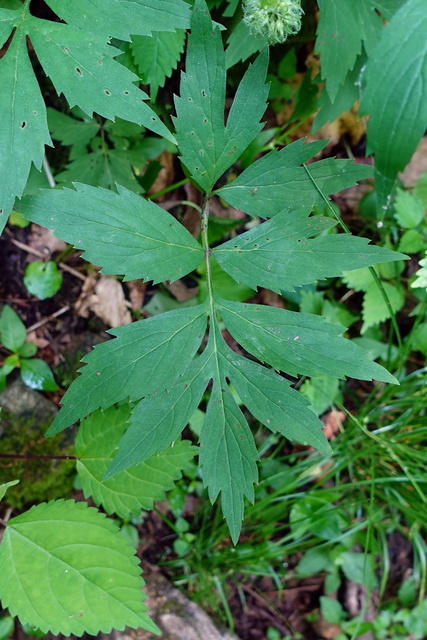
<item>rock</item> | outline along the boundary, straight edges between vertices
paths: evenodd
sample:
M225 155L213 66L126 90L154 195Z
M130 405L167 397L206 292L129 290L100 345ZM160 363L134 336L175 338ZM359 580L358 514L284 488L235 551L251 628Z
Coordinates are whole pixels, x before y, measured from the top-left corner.
M21 417L28 416L32 416L39 422L47 422L53 420L57 412L56 406L40 393L28 387L18 378L7 386L0 394L0 405L3 409L3 411Z
M145 591L147 595L146 603L148 607L148 612L150 616L162 631L161 640L239 640L236 636L230 635L227 631L218 629L209 616L195 603L191 601L181 592L174 587L156 568L144 563L144 578L146 582ZM102 634L97 637L101 640L153 640L158 636L141 629L122 632L115 631L111 634Z

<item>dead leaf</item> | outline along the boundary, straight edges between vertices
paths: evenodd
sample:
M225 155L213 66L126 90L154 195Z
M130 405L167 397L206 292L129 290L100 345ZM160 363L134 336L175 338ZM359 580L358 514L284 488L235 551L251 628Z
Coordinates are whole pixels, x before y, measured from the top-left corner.
M153 184L149 190L148 195L154 194L162 190L166 187L173 183L174 171L174 156L170 151L165 151L159 156L158 160L162 166L162 168ZM158 200L162 200L166 196L164 195L157 198Z
M321 421L323 423L324 427L323 431L325 436L328 440L334 439L339 432L342 426L346 419L346 413L339 411L331 411L322 416Z
M187 287L182 280L178 280L174 282L167 282L166 285L168 289L172 294L178 302L184 302L189 300L197 296L198 292L198 287Z
M400 174L403 184L407 187L413 187L421 174L427 171L427 136L422 138L410 162L405 169L403 173Z
M43 254L44 256L49 257L56 252L61 252L68 246L65 242L53 235L53 231L33 223L31 226L31 232L28 239L28 245Z
M82 317L88 317L90 310L94 313L107 325L111 327L117 327L122 325L132 323L131 315L128 309L123 289L122 284L114 278L103 276L97 278L93 274L86 279L86 281L83 286L82 292L75 306L77 313Z
M142 307L144 302L147 284L140 280L139 280L125 282L129 292L129 296L132 310L135 311L140 310Z

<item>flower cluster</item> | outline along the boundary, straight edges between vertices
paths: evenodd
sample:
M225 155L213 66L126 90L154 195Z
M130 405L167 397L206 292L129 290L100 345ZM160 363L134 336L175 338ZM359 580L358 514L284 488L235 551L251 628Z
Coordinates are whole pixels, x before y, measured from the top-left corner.
M270 44L275 44L284 42L288 36L296 34L301 29L301 18L303 11L300 4L301 0L244 0L244 21L250 29L253 35L266 38Z

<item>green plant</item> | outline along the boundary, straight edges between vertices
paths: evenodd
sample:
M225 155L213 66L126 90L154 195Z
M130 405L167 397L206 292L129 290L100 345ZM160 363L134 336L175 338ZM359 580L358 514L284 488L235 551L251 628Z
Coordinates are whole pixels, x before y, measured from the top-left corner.
M28 219L53 229L109 274L161 283L197 271L205 285L197 304L171 311L110 331L114 337L83 359L86 365L63 399L64 405L48 433L53 434L82 418L76 452L84 491L108 512L128 518L169 489L195 449L178 438L200 405L206 410L200 438L199 461L211 502L221 494L221 507L234 544L239 539L245 497L254 502L258 454L242 405L276 437L314 446L326 456L331 450L309 402L292 385L300 376L365 379L396 383L398 379L368 357L367 352L341 335L344 329L320 316L243 302L248 292L262 286L281 294L346 272L403 260L405 256L346 233L326 234L336 220L312 210L325 204L345 230L328 197L372 175L370 167L330 158L307 164L326 144L298 141L255 160L266 101L267 40L284 33L277 19L263 38L251 38L246 52L262 51L242 78L224 124L226 68L246 57L235 45L245 32L238 26L230 37L228 53L223 52L220 29L211 19L204 0L196 0L192 12L185 73L181 77L180 98L176 98L175 137L161 121L154 107L169 121L169 110L145 105L146 95L132 83L138 78L114 59L120 51L109 45L110 39L127 40L132 34L164 41L165 31L189 27L190 9L186 2L168 0L160 5L153 0L86 2L79 0L46 2L63 22L43 20L30 14L28 0L21 4L12 0L0 9L0 33L3 43L13 34L0 66L6 80L0 103L6 125L0 133L5 152L0 163L3 188L0 213L4 222L16 196L22 193L31 162L40 167L44 144L50 142L42 98L27 55L27 38L57 90L81 109L65 117L73 135L82 134L81 144L71 145L63 132L55 135L72 149L65 182L72 178L74 160L86 162L91 168L86 184L25 197L17 207ZM0 574L11 576L0 584L0 595L6 607L42 630L79 634L129 625L154 629L137 594L142 583L130 547L111 522L79 503L57 501L40 505L10 521L0 548ZM129 151L145 154L136 129L125 123L110 124L86 118L94 111L109 120L115 116L153 130L178 147L184 172L200 191L201 235L196 239L171 214L139 194L148 186L132 173L143 165ZM382 51L368 65L368 84L363 104L374 111L369 137L377 155L381 202L388 201L395 175L417 140L390 136L386 146L394 166L385 166L380 141L384 134L375 89ZM399 1L390 9L379 2L367 0L357 17L359 31L349 50L357 57L366 24L375 38L382 38L394 50L401 31L400 20L423 24L420 0L408 0L394 16ZM320 490L318 495L307 492L305 507L314 506L320 522L305 524L304 504L292 514L291 548L301 547L299 536L314 536L332 544L336 536L350 536L349 515L334 514L333 525L327 527L334 496ZM261 223L218 245L223 235L212 240L211 203L216 196ZM336 85L328 65L335 47L319 44L322 49L322 69L330 99L358 66L348 59ZM56 588L67 616L49 600L41 602L32 582L19 587L30 561L48 589ZM128 570L121 575L123 592L115 599L100 573L110 554L113 574L126 559ZM162 72L149 77L147 65L141 72L152 87L152 98L178 59L178 42ZM263 545L263 566L267 568L290 538ZM245 168L240 176L223 185L220 177L245 153ZM70 553L65 559L58 535L50 536L53 521L62 523ZM72 589L88 586L84 563L92 561L90 595L85 603ZM161 475L156 492L142 495L147 472ZM331 30L335 14L321 1L321 28ZM119 58L141 68L134 40ZM86 615L101 592L107 592L111 606ZM310 463L286 487L296 489L310 476ZM222 335L225 327L246 355L232 351ZM391 317L396 320L386 287L377 279ZM401 113L392 113L388 122L401 132ZM54 576L51 581L43 567L47 557L53 561ZM416 131L424 117L422 108L415 115L409 110ZM218 511L214 522L222 536L228 535ZM174 527L188 543L186 525L181 521ZM112 420L102 433L100 408ZM395 462L394 443L380 443ZM113 189L113 157L121 184ZM374 438L362 424L362 445ZM130 144L125 154L118 153L122 137ZM61 572L65 561L72 569L68 581ZM413 50L405 39L405 65ZM31 559L27 549L38 543L37 554ZM230 1L227 11L233 16L238 3ZM102 158L102 170L93 172L93 163ZM293 116L302 121L313 108L307 110ZM274 138L279 144L288 139L286 132ZM421 491L419 480L411 474L410 482ZM366 482L360 478L360 492L364 499ZM248 566L243 546L237 553ZM378 12L391 23L384 28ZM271 496L263 495L260 502L270 504ZM347 0L339 20L350 10ZM86 545L86 553L76 553L79 545ZM260 503L249 509L255 516ZM27 546L20 544L26 530ZM377 521L371 510L365 517ZM407 514L415 508L408 500ZM124 498L116 500L118 487ZM157 140L157 149L168 146ZM20 96L25 85L27 100Z
M0 315L0 344L8 351L12 353L5 358L0 370L0 391L6 384L6 378L15 368L19 369L22 380L28 387L39 390L48 391L53 391L58 389L52 372L48 365L43 360L33 357L37 352L37 347L32 343L26 341L26 329L20 318L10 306L5 305Z

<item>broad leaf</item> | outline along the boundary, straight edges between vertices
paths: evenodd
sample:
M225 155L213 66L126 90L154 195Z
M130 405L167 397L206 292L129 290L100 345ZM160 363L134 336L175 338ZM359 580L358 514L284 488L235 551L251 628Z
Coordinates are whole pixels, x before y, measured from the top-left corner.
M250 56L259 51L268 45L267 39L252 35L248 26L241 20L234 28L227 40L226 59L226 69L230 68L239 62L247 60Z
M406 257L384 248L368 245L368 239L354 237L349 234L326 235L313 239L309 238L332 223L329 219L317 216L308 218L305 213L294 212L290 214L277 215L272 219L245 233L238 236L214 249L213 254L221 267L237 281L253 288L261 286L280 293L281 290L294 291L294 287L312 283L317 280L341 275L344 270L350 270L372 265L376 263L401 259Z
M153 501L165 499L165 491L173 489L175 481L179 479L182 471L198 450L187 441L177 442L159 455L150 456L144 463L133 466L109 480L104 481L104 477L123 435L127 428L131 410L126 404L117 408L111 407L104 412L99 409L81 423L75 445L75 454L79 459L77 469L86 499L91 496L97 506L102 505L109 515L115 513L121 518L128 519L134 514L139 514L142 509L153 509Z
M7 349L13 352L17 352L26 340L26 330L22 321L18 315L9 305L5 305L0 315L0 343Z
M327 323L322 317L288 311L282 309L252 304L245 304L221 300L219 306L221 315L228 330L239 343L262 362L266 362L275 368L294 376L301 375L313 376L319 373L323 373L340 378L347 376L360 379L373 379L396 383L396 379L383 368L368 359L366 352L341 336L344 327Z
M40 169L45 145L51 143L46 122L46 109L28 56L27 39L29 40L45 73L50 77L58 93L63 93L71 106L78 104L89 116L94 112L112 120L117 116L141 124L173 141L171 134L152 109L143 102L149 97L136 86L137 76L113 59L121 52L109 44L109 37L128 37L125 17L137 14L146 15L148 22L143 20L144 34L150 31L149 15L156 14L159 19L150 20L160 30L159 21L167 29L175 29L174 19L181 13L181 25L186 26L188 19L188 6L183 2L168 0L169 7L158 8L157 3L122 0L108 0L112 13L106 12L105 2L88 4L85 0L75 0L65 3L51 0L50 4L59 17L67 20L69 24L36 18L30 14L29 3L25 3L18 9L0 9L0 47L13 33L12 42L0 62L2 85L0 100L0 114L2 125L0 132L0 145L2 149L0 164L0 233L4 226L16 195L21 196L32 163ZM121 20L114 20L113 14L119 10ZM86 22L95 11L97 19ZM139 27L134 24L132 32ZM96 23L96 33L92 32Z
M113 628L122 630L127 626L134 628L141 627L158 634L158 629L147 616L141 588L144 584L133 549L121 534L113 522L83 502L58 500L38 505L9 521L0 548L0 596L3 607L7 607L12 615L19 615L20 621L48 633L80 636L86 632L94 636L100 632L109 633Z
M130 48L134 61L144 83L150 85L152 101L155 99L159 87L163 87L166 77L170 77L171 73L176 67L184 48L185 39L186 35L185 31L179 30L174 33L161 32L152 34L152 36L136 36L132 38L132 42Z
M154 203L139 197L123 187L118 186L118 193L77 183L74 190L45 190L41 196L26 196L19 207L29 220L54 229L62 239L85 251L85 259L103 266L103 272L110 274L124 274L126 280L140 278L157 282L177 279L195 269L203 259L202 247L181 224L166 211Z
M223 49L220 30L212 23L204 0L197 0L193 11L186 63L186 73L182 73L180 96L175 99L177 115L175 121L176 133L182 160L194 179L205 192L210 192L217 179L235 162L261 129L260 119L265 111L268 88L265 82L268 60L268 51L266 47L255 62L249 67L236 92L225 127L224 119L226 78L225 57Z
M427 39L424 35L427 31L427 14L425 0L408 0L384 28L381 39L373 51L367 66L366 75L366 86L362 98L361 111L370 114L368 129L368 149L375 154L375 166L382 182L382 202L391 188L398 172L406 166L427 126Z
M35 390L54 391L58 389L58 385L56 383L52 372L46 362L40 359L33 358L29 359L22 359L20 363L20 372L22 380L27 386Z
M216 193L231 205L251 215L266 218L302 207L307 207L307 214L314 205L324 204L323 193L328 195L355 185L358 181L372 176L372 168L366 165L356 164L349 160L338 160L331 158L310 164L310 173L301 165L323 149L326 144L325 140L304 144L304 140L300 139L279 151L272 151L257 161L247 169L235 180L226 186L217 190Z
M172 311L109 331L116 339L98 346L82 360L88 365L82 369L82 374L76 379L63 398L64 405L49 429L50 436L57 433L78 419L82 419L97 408L106 408L126 398L136 400L150 394L163 387L167 381L171 384L180 376L191 361L201 342L206 326L206 313L204 305Z

